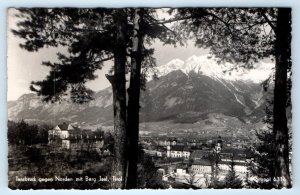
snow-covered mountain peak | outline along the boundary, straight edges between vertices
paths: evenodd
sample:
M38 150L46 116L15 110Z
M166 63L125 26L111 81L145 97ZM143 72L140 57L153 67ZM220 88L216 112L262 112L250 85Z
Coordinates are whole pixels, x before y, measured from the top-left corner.
M173 71L180 70L181 70L184 64L184 61L183 61L179 59L174 59L172 60L166 64L159 67L158 68L158 76L163 76Z
M171 61L165 65L158 67L158 74L159 76L163 76L171 72L176 70L180 70L186 74L188 75L191 71L194 71L195 73L204 75L212 77L223 77L223 73L226 68L224 65L220 65L213 59L208 55L198 56L193 55L184 61L177 59L175 59Z
M238 68L233 70L234 64L226 63L218 63L216 59L210 55L206 55L198 56L193 55L184 61L177 59L172 60L168 63L164 65L158 67L158 76L163 76L173 71L180 70L184 73L188 75L192 70L197 74L208 76L216 79L235 80L251 80L256 83L258 83L264 80L269 76L274 65L273 63L260 62L254 65L254 68L250 70L241 68Z
M174 59L172 60L166 64L166 66L171 67L182 66L184 63L184 61L179 59Z
M200 57L194 56L193 56L189 58L185 61L185 65L184 72L187 74L192 71L193 71L198 74L202 74L206 76L222 78L224 73L223 73L226 68L223 64L217 64L217 62L209 56L207 55L203 55L205 56L198 56Z

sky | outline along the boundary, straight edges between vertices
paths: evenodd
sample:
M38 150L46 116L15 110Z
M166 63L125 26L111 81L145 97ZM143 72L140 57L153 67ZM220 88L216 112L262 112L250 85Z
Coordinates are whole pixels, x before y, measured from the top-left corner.
M36 81L44 79L49 71L49 68L41 65L41 61L57 61L56 53L62 49L56 48L46 48L42 49L37 52L29 52L19 47L19 44L23 42L23 40L13 35L10 29L17 29L16 24L18 20L14 15L17 11L11 8L8 13L7 52L7 70L8 80L7 101L15 100L25 93L30 93L29 88L31 81ZM175 47L171 45L164 45L159 41L155 41L152 47L156 49L154 55L158 66L165 64L175 58L185 60L191 56L194 55L200 56L208 53L208 50L195 47L191 41L188 42L187 46L179 46ZM113 62L108 62L102 69L97 71L98 78L95 80L87 83L88 87L95 91L98 91L107 87L110 85L104 75L108 72Z

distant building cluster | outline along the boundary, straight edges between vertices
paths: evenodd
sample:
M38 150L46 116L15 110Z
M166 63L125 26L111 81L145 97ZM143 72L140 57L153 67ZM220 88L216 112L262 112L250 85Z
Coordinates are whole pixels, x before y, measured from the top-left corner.
M175 165L173 171L178 173L182 173L191 172L197 174L211 174L213 169L218 169L220 173L229 171L231 164L234 164L234 168L237 173L241 174L245 174L249 171L247 169L249 165L250 161L250 150L247 148L235 147L235 144L229 143L224 143L220 135L217 140L198 141L193 139L191 140L178 141L178 139L174 138L166 138L162 139L154 140L150 138L146 138L142 139L142 143L144 147L145 152L154 157L156 157L158 166L167 164L171 165ZM169 163L162 163L167 162Z
M98 131L96 132L89 129L82 129L74 125L64 123L54 127L53 129L49 130L48 131L48 142L49 144L63 149L80 150L95 150L100 151L104 144L103 133Z

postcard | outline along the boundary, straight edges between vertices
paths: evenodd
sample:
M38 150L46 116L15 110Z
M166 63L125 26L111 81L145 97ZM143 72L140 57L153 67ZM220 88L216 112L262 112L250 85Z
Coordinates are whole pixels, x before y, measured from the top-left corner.
M8 188L13 189L158 189L228 189L273 189L292 188L292 111L291 92L292 82L291 39L292 9L283 7L237 8L224 7L150 8L137 7L113 8L71 8L67 7L47 8L22 8L16 7L7 9L7 53L8 87L7 96L8 118Z

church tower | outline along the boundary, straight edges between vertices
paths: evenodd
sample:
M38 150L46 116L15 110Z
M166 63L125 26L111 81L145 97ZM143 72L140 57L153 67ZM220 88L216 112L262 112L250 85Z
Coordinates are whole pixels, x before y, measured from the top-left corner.
M219 136L215 147L216 153L220 153L222 149L223 143L221 137L222 136Z

